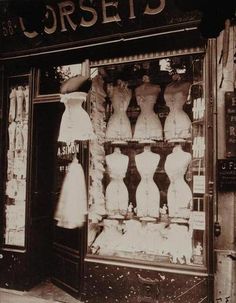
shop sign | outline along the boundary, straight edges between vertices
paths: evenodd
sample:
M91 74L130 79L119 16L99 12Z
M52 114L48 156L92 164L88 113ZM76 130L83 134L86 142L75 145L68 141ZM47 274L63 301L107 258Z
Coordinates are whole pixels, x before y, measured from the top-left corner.
M217 161L217 182L218 190L223 192L234 191L232 192L236 191L236 159L221 159Z
M91 44L106 37L110 39L115 38L125 39L128 34L139 36L141 31L152 28L159 32L165 31L169 27L173 28L173 24L186 29L186 23L195 22L200 19L199 14L195 12L191 12L184 14L174 6L174 0L159 0L155 1L147 0L142 0L138 1L132 0L66 0L62 1L58 0L53 1L46 0L46 13L44 23L44 31L43 35L36 32L28 32L25 27L24 20L18 16L12 16L7 7L7 2L0 3L0 30L1 48L2 52L13 51L38 47L47 46L64 43L72 43ZM22 5L28 5L24 1Z
M229 157L236 157L236 96L234 92L226 92L225 95L225 116L226 144L226 156Z

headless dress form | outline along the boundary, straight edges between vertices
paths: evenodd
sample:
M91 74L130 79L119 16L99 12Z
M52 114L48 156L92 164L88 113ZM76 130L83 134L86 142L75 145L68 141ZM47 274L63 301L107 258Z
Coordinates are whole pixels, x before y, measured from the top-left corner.
M111 96L111 100L114 111L108 122L105 136L107 141L117 141L130 140L132 137L131 126L130 122L126 113L132 95L131 90L127 88L127 85L123 81L119 80L117 86L109 89L109 95Z
M66 94L62 96L61 102L65 104L65 110L62 116L59 134L58 141L65 142L69 144L77 140L87 140L94 139L95 137L93 130L91 121L88 114L82 107L83 102L86 101L87 94L82 92L71 92L73 93Z
M167 156L164 168L170 180L170 183L167 194L167 199L169 212L169 216L172 217L189 218L191 206L192 206L192 194L191 190L188 185L184 180L184 176L189 165L191 161L191 154L182 150L181 145L178 145L173 148L173 152Z
M165 121L164 128L165 139L174 141L183 140L190 138L191 134L191 121L187 114L183 110L183 106L187 100L190 84L189 82L182 82L175 81L177 82L170 83L166 88L164 94L164 98L168 107L169 107L170 111Z
M153 179L154 174L159 163L160 157L158 154L151 152L150 146L144 147L144 152L135 156L135 160L137 169L141 177L141 181L138 185L136 192L136 199L137 217L152 217L156 218L159 217L160 199L160 193L158 188Z
M55 212L54 219L58 221L57 225L64 228L73 229L79 227L83 225L86 219L87 207L87 197L85 179L83 169L81 165L75 157L74 160L70 163L68 167L68 171L63 182L63 183L58 203L57 208Z
M140 106L141 112L138 117L135 127L133 138L140 141L153 140L161 140L163 139L161 123L158 116L153 109L160 91L160 85L154 85L149 82L149 77L144 75L143 79L144 83L140 86L135 89L135 93L138 105Z
M116 147L113 153L106 156L106 161L110 178L111 180L106 189L105 195L106 203L106 209L109 216L121 217L127 213L129 197L127 188L123 180L126 174L129 160L128 156L122 154L119 148Z

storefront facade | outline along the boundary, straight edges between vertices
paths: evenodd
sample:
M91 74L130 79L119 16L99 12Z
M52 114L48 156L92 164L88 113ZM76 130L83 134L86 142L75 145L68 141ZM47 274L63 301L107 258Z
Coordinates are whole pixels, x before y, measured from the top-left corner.
M214 244L214 222L220 222L222 194L227 195L231 213L235 214L234 197L233 191L219 193L216 184L216 172L217 160L229 156L233 162L234 154L227 155L223 147L226 136L217 132L223 120L217 115L218 103L220 68L218 64L219 48L223 46L222 37L207 41L201 38L197 28L199 16L196 12L184 14L174 6L173 1L155 1L117 1L48 1L42 34L28 30L25 18L12 17L7 6L3 9L1 57L1 223L3 232L1 236L0 287L25 290L50 277L54 283L85 302L214 302L222 296L234 297L220 289L220 272L214 289L214 279L217 269L217 260L224 254L234 256L234 231L229 239L226 229ZM63 186L63 181L75 156L81 165L85 178L88 212L84 226L77 228L60 223L61 215L55 216ZM62 125L65 109L60 93L60 83L78 75L89 77L93 82L83 107L78 104L72 106L75 131L83 129L83 136L68 143L67 138L58 140L65 132ZM82 206L81 179L77 186L70 185L70 197L77 195ZM71 198L68 214L69 221L77 208ZM95 136L89 138L88 116ZM234 45L233 28L230 29L232 49ZM225 93L223 80L220 93ZM226 87L229 93L234 87ZM227 59L224 67L227 72ZM231 242L230 249L226 242ZM221 219L225 221L226 213Z

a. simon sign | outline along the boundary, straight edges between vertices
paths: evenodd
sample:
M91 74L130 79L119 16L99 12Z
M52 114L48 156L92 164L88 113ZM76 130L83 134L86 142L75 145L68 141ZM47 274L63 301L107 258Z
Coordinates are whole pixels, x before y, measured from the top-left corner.
M137 36L151 29L157 32L161 32L175 25L179 28L184 28L187 23L189 27L191 23L199 20L198 14L194 12L184 14L175 7L173 0L89 0L66 0L62 1L56 0L47 0L44 27L44 37L36 32L26 32L23 19L18 16L11 16L5 2L0 2L1 18L0 29L1 49L2 53L17 50L26 50L35 46L47 46L64 43L82 43L95 41L98 39L113 38L118 37Z

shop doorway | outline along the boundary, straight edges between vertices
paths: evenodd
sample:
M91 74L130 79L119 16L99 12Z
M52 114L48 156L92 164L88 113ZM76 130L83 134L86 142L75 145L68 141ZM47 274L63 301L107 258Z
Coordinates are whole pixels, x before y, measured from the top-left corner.
M31 218L31 234L30 238L32 250L31 254L32 258L31 262L34 266L34 273L33 275L34 285L50 280L50 281L75 297L79 296L81 286L82 264L82 239L83 231L76 229L65 229L56 226L56 222L53 218L55 209L60 193L61 187L68 163L68 159L58 159L58 145L57 138L62 114L64 110L64 105L58 101L52 102L35 103L33 106L33 113L32 160L31 174L32 178L32 194L30 214Z

